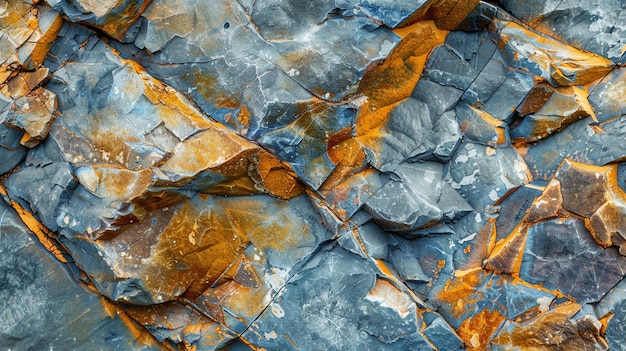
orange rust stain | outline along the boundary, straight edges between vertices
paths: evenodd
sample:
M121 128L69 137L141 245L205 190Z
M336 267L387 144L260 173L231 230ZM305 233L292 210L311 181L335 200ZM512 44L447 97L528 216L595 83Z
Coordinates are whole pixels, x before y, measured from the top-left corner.
M212 289L211 294L219 300L222 307L227 309L236 315L252 317L257 315L263 311L263 309L267 307L271 300L272 296L266 286L262 284L258 287L248 287L240 284L234 281L227 281Z
M42 65L46 57L64 22L61 15L57 15L52 22L47 32L43 33L43 35L37 42L30 56L29 68L34 68L38 67Z
M502 315L497 310L491 311L485 309L465 320L464 320L457 330L457 332L462 341L468 346L467 351L479 351L486 350L490 340L496 332L505 321L506 317Z
M352 137L351 134L348 138L335 143L334 140L329 140L327 151L327 154L333 163L337 165L331 174L327 178L320 188L320 191L328 190L340 183L350 176L362 171L366 164L366 157L363 146L357 139Z
M424 21L416 24L408 30L406 36L402 39L385 60L373 63L368 67L357 91L368 99L362 104L356 122L356 134L360 141L369 146L376 148L376 140L380 135L377 129L384 125L393 106L410 96L419 79L426 62L428 55L434 47L443 43L448 32L438 29L433 21ZM368 138L364 136L372 135Z
M185 291L187 296L197 296L220 277L245 249L249 241L245 233L234 228L228 216L223 211L200 211L197 205L192 205L188 200L165 213L160 210L148 214L143 222L125 227L124 232L116 236L112 245L121 245L130 246L129 255L119 258L119 265L124 272L142 278L148 291L162 292L165 301ZM150 232L159 231L154 226L162 228L158 237L151 237ZM156 217L155 226L150 225ZM171 214L169 220L165 214ZM143 240L136 240L139 236ZM143 252L148 248L150 252Z
M103 31L117 39L121 39L128 30L137 20L141 14L150 4L153 0L144 0L140 8L136 2L126 2L120 1L117 7L113 9L106 19L102 27ZM118 12L120 6L124 6L123 10Z
M492 340L494 344L518 348L522 350L585 350L592 349L592 344L595 344L595 340L586 339L579 329L576 323L570 320L580 309L581 306L575 303L564 303L547 312L539 314L531 319L517 324L510 330L505 330Z
M159 345L163 347L167 350L174 350L165 342L161 343L150 333L141 325L133 319L130 315L117 305L107 308L112 309L114 308L115 312L119 317L122 322L126 325L131 334L135 339L135 343L140 344L146 346L150 346Z
M461 276L450 278L446 283L443 290L438 295L438 299L452 307L452 313L457 319L473 307L482 297L483 293L475 289L481 284L483 275L481 270L473 270Z
M256 169L261 181L262 186L274 195L286 199L290 199L303 193L304 188L291 174L289 166L283 165L277 158L266 151L263 150L258 153L258 161L256 165Z
M223 206L229 218L239 231L246 234L252 244L261 251L274 250L283 251L298 247L303 244L314 240L307 223L299 217L293 215L287 201L277 200L271 201L271 206L266 202L247 197L239 197L236 202L228 202L232 199L215 199L219 204Z
M63 253L64 251L60 243L56 242L56 234L51 231L36 219L33 215L14 200L10 199L11 205L27 228L32 232L33 232L42 245L62 263L68 263ZM8 194L4 186L0 184L0 194L8 197Z
M237 118L240 124L244 126L245 128L249 128L250 126L249 121L251 116L250 112L246 106L242 105L240 110L237 116Z

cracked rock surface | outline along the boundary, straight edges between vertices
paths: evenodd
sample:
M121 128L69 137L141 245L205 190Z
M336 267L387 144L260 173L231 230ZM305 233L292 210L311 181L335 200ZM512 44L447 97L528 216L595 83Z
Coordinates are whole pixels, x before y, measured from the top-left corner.
M387 0L244 0L42 1L8 0L0 4L0 297L0 349L212 350L626 350L626 128L625 7L619 0L496 2L468 0L391 1Z

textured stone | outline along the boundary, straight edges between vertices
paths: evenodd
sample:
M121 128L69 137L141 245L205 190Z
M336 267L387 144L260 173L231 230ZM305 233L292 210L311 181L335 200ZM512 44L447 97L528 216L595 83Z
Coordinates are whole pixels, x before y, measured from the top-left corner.
M50 0L46 2L11 0L0 5L0 252L0 274L6 281L0 347L15 349L91 349L240 350L273 349L392 350L620 350L624 323L624 281L626 249L624 143L622 4L615 0L526 2L342 0L138 1Z
M528 1L523 3L509 0L502 2L503 6L514 15L527 23L536 30L549 35L559 37L571 45L606 57L616 62L623 62L623 48L626 43L624 39L624 20L626 12L622 2L613 0L582 3L573 0L557 1Z
M114 309L110 310L99 295L88 292L77 282L70 279L63 264L59 262L40 245L35 237L25 226L15 211L4 203L0 203L0 269L3 283L0 292L3 302L0 327L0 347L10 349L89 349L105 347L112 350L125 350L129 347L139 350L147 349L158 350L158 343L150 337L134 335L121 319L124 315L117 315Z

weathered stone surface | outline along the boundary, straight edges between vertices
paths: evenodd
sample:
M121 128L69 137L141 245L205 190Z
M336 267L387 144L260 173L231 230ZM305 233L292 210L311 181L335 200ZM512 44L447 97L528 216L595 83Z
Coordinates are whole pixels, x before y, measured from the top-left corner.
M547 84L542 84L533 89L523 104L519 106L519 111L523 118L516 127L511 130L511 137L516 141L524 142L535 141L544 138L550 134L557 132L576 121L591 116L595 116L593 111L587 99L587 93L577 87L559 88L553 88Z
M449 183L463 195L472 206L482 208L495 203L511 190L528 183L531 179L525 161L511 148L500 148L496 149L483 145L470 142L464 142L449 163L454 166L449 169L451 179Z
M570 1L526 2L342 0L132 1L53 0L38 2L10 0L0 6L0 251L5 248L0 264L7 304L0 326L2 348L215 350L301 349L472 350L621 350L624 337L624 277L626 268L625 173L622 4L614 0L580 4Z
M532 73L545 79L554 86L586 85L603 76L613 68L613 62L603 57L596 55L565 45L556 40L542 37L511 21L500 30L500 43L499 48L506 62L512 67L525 69Z
M105 347L112 350L126 350L130 347L139 350L147 349L158 350L158 344L149 338L134 335L116 313L103 304L100 296L87 291L77 282L72 280L63 264L59 262L38 243L36 237L27 229L15 211L4 203L0 203L0 274L3 283L0 288L0 295L3 301L2 306L0 329L0 347L7 349L97 349Z
M613 0L582 3L573 0L557 1L535 1L519 2L508 0L502 2L503 6L514 15L527 23L536 30L543 33L561 38L571 45L600 55L617 62L623 62L624 45L626 45L624 33L626 29L623 21L626 15L623 3Z
M574 320L572 319L580 307L574 304L565 304L521 323L507 322L494 341L494 350L521 350L525 349L534 350L609 350L608 345L600 334L601 324L594 316L585 316ZM558 333L558 337L553 337L554 333Z

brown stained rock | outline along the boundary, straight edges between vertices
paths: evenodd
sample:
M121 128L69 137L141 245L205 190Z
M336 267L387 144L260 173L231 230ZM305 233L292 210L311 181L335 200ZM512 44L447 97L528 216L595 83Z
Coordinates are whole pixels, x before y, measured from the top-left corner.
M234 339L235 334L217 322L200 313L192 307L176 302L170 302L162 304L149 306L142 306L124 305L123 309L135 322L142 326L149 328L154 336L161 340L165 340L177 344L185 345L188 347L193 344L206 347L218 347L223 345ZM189 348L188 350L192 350L195 348Z
M587 99L587 92L577 87L573 87L553 88L546 84L541 84L533 90L523 104L518 110L524 116L520 123L512 132L512 136L515 142L532 142L546 137L561 130L576 121L591 116L595 119L594 113Z
M3 3L4 8L0 17L0 85L0 93L11 100L10 105L4 108L7 112L0 122L16 127L25 132L20 142L24 146L31 148L35 146L46 137L50 127L57 115L57 102L55 94L46 89L39 87L48 77L49 73L48 68L39 68L42 64L63 23L60 15L46 6L31 6L25 2L14 0Z
M76 171L76 175L80 183L95 195L101 198L115 198L121 201L130 201L145 193L151 183L152 171L147 169L136 171L129 170L112 166L106 166L87 166L79 167Z
M19 0L9 0L2 3L3 10L0 16L0 31L4 34L0 39L0 84L5 81L13 72L22 68L33 70L41 66L63 23L61 16L46 5L36 6L31 5L27 2Z
M527 233L527 226L523 223L515 227L509 236L499 241L489 255L485 262L485 268L501 273L506 273L515 275L519 274L526 243Z
M557 90L549 84L545 83L538 83L530 92L524 101L518 106L517 111L523 116L529 115L534 113L538 111L549 101L552 96Z
M523 322L516 322L508 321L492 342L496 350L510 350L515 349L533 351L548 351L567 350L575 351L608 350L608 346L600 333L601 323L594 317L586 316L578 320L571 319L580 309L580 305L573 303L566 303Z
M15 115L6 122L22 129L25 131L25 135L20 142L23 145L32 148L47 136L51 126L58 115L57 96L47 89L40 87L31 91L26 95L21 97L14 102Z
M557 217L562 206L563 199L562 199L560 182L556 179L552 179L544 189L543 194L536 199L528 210L524 219L525 222L530 223L534 223L543 220Z
M601 246L606 247L613 245L621 246L620 253L622 253L625 247L623 243L626 236L626 204L620 199L612 199L603 204L592 216L587 219L586 223L592 235Z
M197 296L220 277L243 251L249 242L245 232L234 225L228 214L219 208L198 198L167 208L149 211L141 222L126 226L112 239L98 242L102 250L108 254L108 259L118 279L133 277L140 279L151 294L150 298L155 303L169 301L183 294L187 296Z
M563 208L585 218L589 218L602 206L607 202L613 200L621 202L626 201L626 195L617 184L617 165L613 164L602 166L593 166L565 159L555 174L555 179L559 180L561 184L561 190L563 201Z

